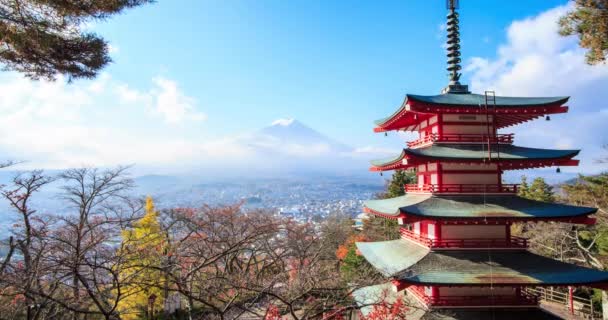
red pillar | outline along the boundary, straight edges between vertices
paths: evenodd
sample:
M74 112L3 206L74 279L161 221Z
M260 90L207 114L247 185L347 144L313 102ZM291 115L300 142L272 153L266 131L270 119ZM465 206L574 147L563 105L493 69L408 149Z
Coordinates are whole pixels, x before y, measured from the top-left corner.
M431 287L431 291L432 301L434 302L438 302L440 298L440 294L439 287L435 286L433 286Z
M572 315L573 313L574 315L574 309L573 292L573 287L571 286L568 287L569 303L569 309Z

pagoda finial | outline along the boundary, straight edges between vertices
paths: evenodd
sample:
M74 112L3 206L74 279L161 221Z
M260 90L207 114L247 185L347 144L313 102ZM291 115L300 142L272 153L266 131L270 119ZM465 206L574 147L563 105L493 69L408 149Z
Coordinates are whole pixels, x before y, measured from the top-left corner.
M459 0L447 0L446 4L449 11L447 18L447 59L448 65L447 69L449 73L449 85L443 89L442 93L470 93L468 90L468 86L460 84L459 80L461 75L459 72L461 70L460 45L459 23L457 10L459 6Z

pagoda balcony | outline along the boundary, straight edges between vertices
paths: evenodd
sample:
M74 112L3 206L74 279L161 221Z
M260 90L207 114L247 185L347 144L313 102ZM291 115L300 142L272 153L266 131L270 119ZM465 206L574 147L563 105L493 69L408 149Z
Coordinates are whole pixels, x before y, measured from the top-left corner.
M516 194L518 191L518 184L440 184L407 184L404 186L405 192L418 193L461 193L480 194L484 193L501 194Z
M408 286L408 292L415 296L429 307L446 307L450 306L463 307L490 307L511 306L533 306L538 305L539 301L538 297L534 295L525 293L522 291L520 295L470 296L446 296L442 295L438 297L428 296L425 292L423 286Z
M415 148L425 146L435 142L446 143L481 143L502 144L512 144L513 142L514 134L500 134L494 135L472 134L444 134L440 135L435 133L427 135L424 137L407 143L408 148Z
M506 249L524 249L528 248L528 239L514 236L507 238L479 238L457 239L434 239L426 237L427 236L417 234L413 231L401 228L400 233L402 238L411 240L430 248L435 249L455 249L464 248L468 249L479 248Z

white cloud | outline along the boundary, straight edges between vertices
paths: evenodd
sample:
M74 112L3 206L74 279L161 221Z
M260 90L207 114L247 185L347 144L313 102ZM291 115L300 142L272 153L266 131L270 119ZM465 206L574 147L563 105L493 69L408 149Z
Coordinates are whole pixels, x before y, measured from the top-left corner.
M507 28L507 41L498 47L496 58L473 57L464 68L469 75L472 88L476 93L494 89L497 95L512 96L572 96L569 102L570 110L566 115L553 115L550 122L537 120L520 126L507 128L502 131L516 133L516 141L518 145L552 148L581 148L581 167L564 169L574 171L595 172L607 169L593 161L601 156L599 147L607 142L608 128L605 124L608 120L608 114L601 110L606 108L608 97L608 65L590 66L585 63L585 51L578 47L577 37L561 37L558 33L558 19L568 10L570 6L560 6L544 12L536 16L514 22Z
M181 122L187 119L197 121L201 121L206 119L206 115L203 113L196 110L194 99L185 95L180 91L176 82L162 77L156 77L152 80L157 87L157 89L151 92L155 100L155 111L162 116L167 123L176 124Z
M150 89L138 91L112 79L110 75L104 73L94 81L68 84L62 78L54 82L28 80L18 75L9 73L0 76L0 151L5 159L15 159L28 161L24 166L31 168L62 168L85 165L100 166L135 163L162 164L174 162L179 159L190 159L212 151L213 145L203 146L199 141L179 134L172 126L165 126L159 118L171 123L183 122L187 124L189 119L201 120L205 115L196 110L195 101L180 91L175 81L163 78L155 78Z

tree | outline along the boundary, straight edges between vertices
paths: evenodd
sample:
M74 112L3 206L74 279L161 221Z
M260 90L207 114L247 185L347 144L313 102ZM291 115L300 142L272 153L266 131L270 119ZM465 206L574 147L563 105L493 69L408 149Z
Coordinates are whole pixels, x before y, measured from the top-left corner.
M391 180L387 184L387 190L385 194L384 194L382 198L391 198L401 196L405 194L405 188L404 188L406 184L411 184L416 182L416 176L414 171L404 170L396 170L393 174Z
M354 235L348 238L344 244L340 245L336 251L336 256L341 263L340 272L345 279L350 282L355 280L361 274L362 268L369 268L370 266L365 259L365 258L357 253L356 242L364 242L366 239L364 235L358 234L360 235Z
M522 176L522 180L518 190L518 195L525 198L538 201L549 202L555 202L555 196L553 191L553 187L546 183L544 179L540 177L535 178L530 186L527 182L527 176Z
M159 214L156 210L152 199L149 195L146 199L144 210L145 214L141 219L135 222L132 229L122 231L122 243L121 248L124 262L120 266L120 276L122 280L129 279L129 283L125 284L122 289L123 299L119 302L118 307L122 319L139 319L143 315L147 314L149 305L149 299L154 296L153 310L161 310L163 303L162 287L164 275L161 271L161 262L164 258L165 246L165 237L158 219Z
M135 7L154 1L152 0L97 0L93 1L71 0L0 0L0 29L2 50L0 50L0 59L6 70L12 70L20 72L33 79L53 79L60 74L66 75L68 79L87 78L94 78L102 68L112 61L108 54L108 43L98 35L83 30L83 25L90 20L103 20L121 12L126 9Z
M608 55L608 0L576 0L574 9L559 20L560 29L559 33L563 36L577 35L579 38L579 45L584 48L588 49L586 56L586 60L588 64L598 64L606 62Z
M51 235L51 267L57 272L51 277L59 280L58 287L65 294L52 298L72 313L72 318L76 319L85 314L98 315L108 320L118 318L117 304L123 299L122 287L130 279L122 279L119 273L123 258L115 247L114 242L120 235L119 231L124 229L140 211L141 206L130 201L127 192L133 187L133 182L128 175L126 166L104 170L85 168L65 170L59 177L63 183L61 196L66 202L68 208L74 210L72 214L61 217L61 227L54 229Z
M42 291L51 294L49 287L43 284L43 273L45 262L45 254L48 249L48 241L45 237L53 222L47 217L41 215L31 206L32 196L54 180L39 171L20 174L14 177L11 186L4 189L1 193L2 197L7 200L11 207L19 216L15 225L9 241L9 250L0 267L0 288L9 291L14 298L15 303L21 301L25 310L23 317L29 320L51 315L49 311L52 301L36 293ZM16 252L22 257L17 261L11 261L12 256ZM2 315L9 316L4 312L7 310L2 310ZM13 314L12 318L18 318L17 314Z

